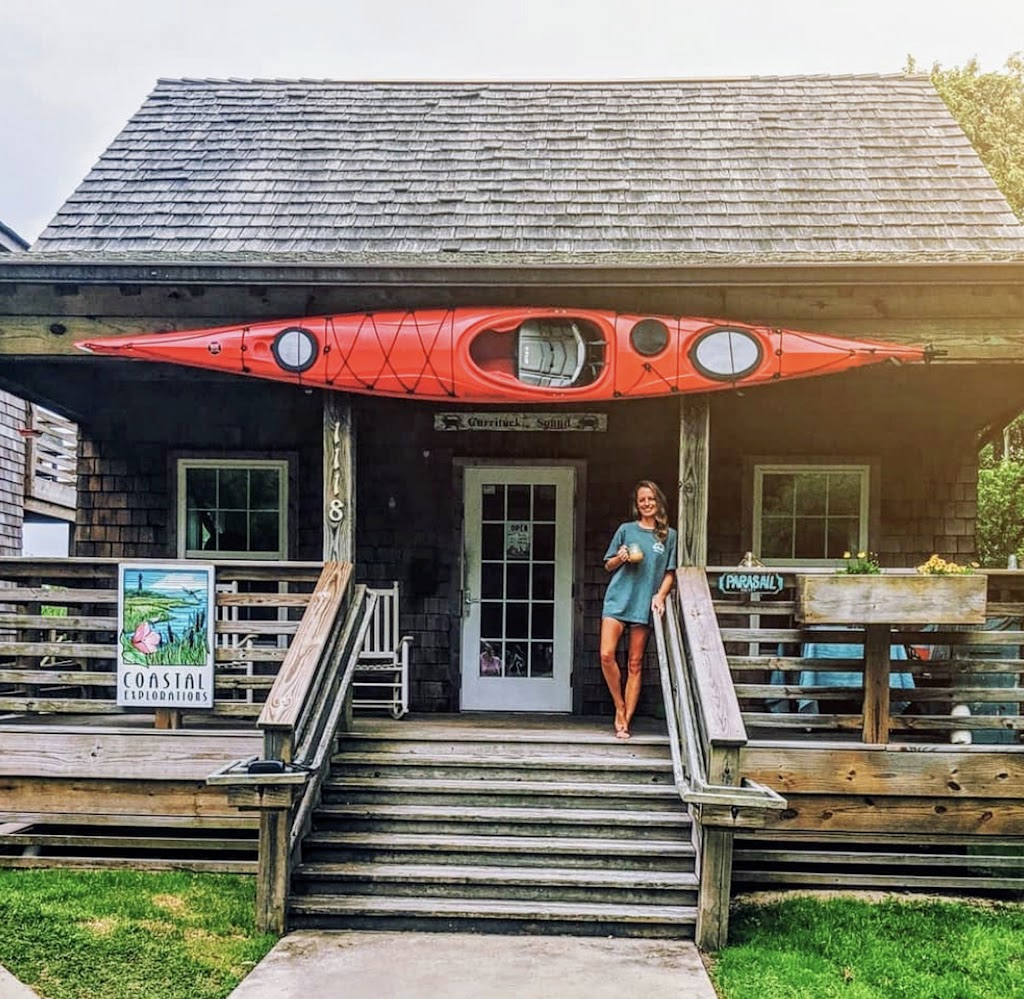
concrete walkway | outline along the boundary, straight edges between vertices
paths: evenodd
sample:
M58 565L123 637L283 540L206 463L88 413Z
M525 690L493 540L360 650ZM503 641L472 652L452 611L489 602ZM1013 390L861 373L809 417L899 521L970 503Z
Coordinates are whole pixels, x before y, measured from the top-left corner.
M717 999L695 946L690 941L604 938L509 936L431 933L336 932L302 931L285 936L231 995L230 999L313 999L335 995L387 999L620 999L627 995L647 999Z
M13 977L4 967L0 965L0 999L38 999L37 993Z

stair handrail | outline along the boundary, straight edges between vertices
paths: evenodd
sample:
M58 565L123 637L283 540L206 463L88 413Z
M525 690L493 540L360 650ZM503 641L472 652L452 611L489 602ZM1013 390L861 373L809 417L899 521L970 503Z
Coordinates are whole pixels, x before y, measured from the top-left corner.
M680 604L692 594L692 587L687 586L685 597L680 586L677 598L666 601L664 617L654 617L658 661L675 782L682 799L689 804L777 810L787 807L785 799L772 789L742 777L737 780L727 764L719 768L726 781L712 780L712 755L716 749L738 748L746 744L746 733L730 678L725 692L735 704L740 733L731 725L724 731L709 721L700 695L702 676L693 666L680 620ZM696 570L705 581L708 607L712 602L703 572ZM721 660L728 667L720 638ZM681 569L678 573L688 573L692 570ZM718 682L716 694L723 690ZM710 658L716 658L712 648Z
M297 745L304 736L310 720L310 709L324 677L323 665L329 660L337 634L337 626L345 608L352 580L353 567L351 563L328 561L324 566L284 660L257 721L257 726L264 734L264 758L291 763Z
M293 861L297 861L302 840L309 830L313 810L319 802L320 788L329 768L325 764L329 759L342 718L350 717L355 670L370 627L378 596L363 585L357 586L349 613L344 622L333 659L333 668L330 680L323 685L324 693L319 702L322 721L298 747L296 763L310 775L294 813L289 838L289 848Z
M257 725L264 731L263 760L235 761L207 777L207 783L229 786L229 800L240 808L258 810L260 819L257 889L257 924L261 931L284 933L287 897L292 867L319 797L330 754L342 716L351 712L351 691L356 662L370 624L374 598L368 598L366 585L352 586L352 564L328 561L324 567Z
M701 949L715 951L727 943L732 871L733 834L737 826L763 824L767 812L786 808L786 800L775 791L740 776L740 751L747 740L705 574L700 568L678 569L674 598L666 601L664 616L654 615L654 627L674 778L680 797L691 808L694 819L693 840L699 882L695 941Z

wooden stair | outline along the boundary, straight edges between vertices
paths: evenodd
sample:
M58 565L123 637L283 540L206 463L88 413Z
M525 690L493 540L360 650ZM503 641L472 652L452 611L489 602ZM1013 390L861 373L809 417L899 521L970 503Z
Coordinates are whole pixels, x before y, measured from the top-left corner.
M689 817L672 782L671 763L665 736L639 734L627 743L616 742L605 723L517 727L515 722L445 725L409 721L363 721L341 740L290 889L289 924L294 928L410 929L635 936L693 937L697 887Z

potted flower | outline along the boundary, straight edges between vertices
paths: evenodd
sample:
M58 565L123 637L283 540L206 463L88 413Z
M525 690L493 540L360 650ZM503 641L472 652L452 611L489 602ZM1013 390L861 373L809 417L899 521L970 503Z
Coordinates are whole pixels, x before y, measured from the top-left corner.
M843 566L833 575L797 575L797 620L803 624L982 624L986 618L987 576L975 571L976 566L962 566L935 555L915 570L882 572L876 555L863 551L855 554L845 553Z

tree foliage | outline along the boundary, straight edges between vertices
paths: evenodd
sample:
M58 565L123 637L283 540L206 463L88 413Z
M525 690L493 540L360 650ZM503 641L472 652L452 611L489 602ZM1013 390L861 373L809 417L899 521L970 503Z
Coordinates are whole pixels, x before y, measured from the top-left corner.
M971 142L989 172L1019 218L1024 222L1024 53L1018 52L1008 58L1002 71L983 72L976 58L969 60L964 66L945 69L935 62L930 72L931 80ZM906 68L909 73L918 70L914 58L909 56Z
M1004 460L988 468L979 468L977 535L978 554L983 565L994 567L1006 567L1009 553L1017 553L1019 559L1024 565L1024 461Z
M977 59L970 59L964 66L945 69L935 62L930 70L931 81L962 128L1018 218L1024 221L1024 53L1018 52L1008 58L1002 70L983 73ZM1005 566L1008 554L1016 553L1024 565L1024 413L1007 425L1000 439L982 449L979 458L978 509L976 533L979 558L985 566ZM914 58L909 56L906 72L918 71Z

